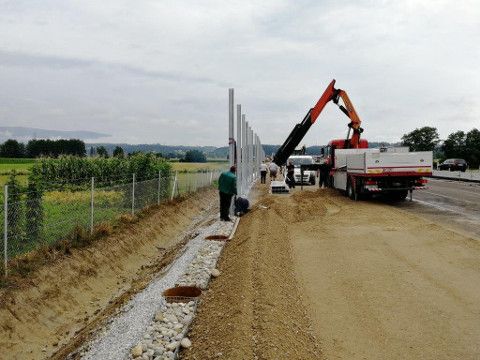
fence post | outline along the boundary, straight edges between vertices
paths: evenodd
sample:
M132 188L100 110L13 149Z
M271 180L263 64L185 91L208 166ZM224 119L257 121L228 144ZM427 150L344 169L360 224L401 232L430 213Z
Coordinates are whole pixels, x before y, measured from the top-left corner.
M133 173L132 180L132 207L131 211L132 215L134 215L135 207L135 173Z
M161 172L159 169L158 174L158 181L157 198L157 205L160 205L160 201L161 197L160 192L161 194Z
M91 210L90 217L91 215L90 224L90 232L92 236L94 229L94 191L95 181L93 176L91 179L91 197L90 202Z
M212 185L213 179L213 171L211 171L210 174L210 185Z
M178 173L176 170L175 174L174 181L172 189L171 200L173 200L175 195L175 192L177 184L177 173Z
M8 261L8 185L5 185L4 190L4 273L6 278L8 275L8 269L7 265Z

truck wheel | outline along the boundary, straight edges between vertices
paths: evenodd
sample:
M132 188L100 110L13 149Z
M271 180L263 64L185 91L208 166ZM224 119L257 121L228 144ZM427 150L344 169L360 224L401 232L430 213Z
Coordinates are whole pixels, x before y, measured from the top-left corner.
M348 181L347 186L347 191L346 189L347 196L351 199L356 201L357 199L357 195L354 188L353 187L350 182L351 181Z

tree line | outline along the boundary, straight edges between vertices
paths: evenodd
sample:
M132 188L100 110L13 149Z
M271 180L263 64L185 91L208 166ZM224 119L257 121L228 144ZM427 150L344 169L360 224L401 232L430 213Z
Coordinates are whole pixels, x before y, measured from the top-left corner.
M442 161L449 158L460 158L466 160L470 168L478 168L480 165L480 130L475 128L467 132L461 131L454 132L448 135L447 139L441 141L439 137L438 130L434 127L426 127L418 128L402 136L402 145L409 147L411 151L433 151L435 159Z
M0 157L11 158L34 158L42 156L49 157L57 157L61 155L71 155L83 157L86 153L85 143L81 140L77 139L60 139L56 140L42 139L35 139L28 141L26 145L13 139L9 139L0 145Z

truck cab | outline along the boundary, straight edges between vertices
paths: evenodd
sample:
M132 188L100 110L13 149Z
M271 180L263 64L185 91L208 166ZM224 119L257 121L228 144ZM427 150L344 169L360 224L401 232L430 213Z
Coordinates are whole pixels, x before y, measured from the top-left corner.
M348 140L342 139L336 139L330 141L327 146L323 150L323 157L324 163L334 168L335 156L335 149L343 149L350 148L350 144L349 144ZM365 139L360 139L357 148L361 149L365 149L369 148L369 142Z
M292 155L287 159L287 164L292 161L294 168L294 175L295 183L302 184L309 184L314 185L316 180L316 172L313 170L304 170L302 179L301 172L301 165L313 165L314 161L313 156L307 155Z

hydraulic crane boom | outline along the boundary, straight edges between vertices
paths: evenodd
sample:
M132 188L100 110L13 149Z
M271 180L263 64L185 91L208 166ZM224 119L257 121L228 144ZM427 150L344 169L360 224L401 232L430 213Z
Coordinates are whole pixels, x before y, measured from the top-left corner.
M283 165L306 134L314 122L315 122L325 106L330 101L332 101L339 106L340 110L350 119L350 123L348 125L349 129L346 141L349 148L354 148L358 147L360 136L363 130L360 126L361 122L346 92L340 89L334 89L335 81L333 79L313 108L310 109L302 121L302 122L296 125L286 140L278 150L274 157L273 161L278 165ZM345 106L337 104L341 98ZM351 130L353 130L352 136L349 140Z

